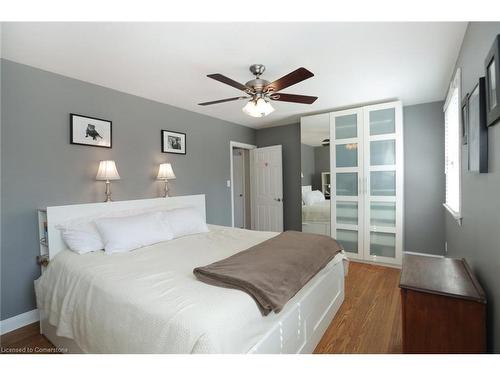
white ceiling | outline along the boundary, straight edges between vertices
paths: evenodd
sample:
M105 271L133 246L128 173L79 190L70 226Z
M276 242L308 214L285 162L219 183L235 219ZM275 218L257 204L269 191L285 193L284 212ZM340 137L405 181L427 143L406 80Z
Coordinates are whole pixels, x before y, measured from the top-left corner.
M3 25L2 56L7 59L211 116L255 128L290 123L298 120L301 115L362 103L398 98L406 105L442 100L466 29L466 22L420 23L8 23ZM275 102L276 111L265 118L255 119L242 113L243 100L206 107L197 106L198 102L221 99L241 95L240 91L205 77L211 73L221 73L237 81L244 83L252 78L247 67L253 63L263 63L268 68L262 78L272 81L302 66L312 71L316 76L282 91L289 93L319 96L318 100L312 105Z

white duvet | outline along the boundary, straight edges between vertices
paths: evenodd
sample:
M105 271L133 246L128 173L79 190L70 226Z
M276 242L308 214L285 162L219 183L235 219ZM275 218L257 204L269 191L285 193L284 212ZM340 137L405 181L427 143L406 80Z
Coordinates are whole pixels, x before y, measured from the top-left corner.
M122 254L105 255L103 251L79 255L69 251L63 251L54 258L45 272L35 283L38 306L43 317L56 327L58 335L74 339L84 352L101 353L247 353L279 320L280 315L286 313L286 306L280 314L272 313L263 318L253 298L241 291L211 286L197 280L192 273L193 268L209 264L227 257L277 235L277 233L251 231L210 225L210 232L176 239ZM321 273L343 258L337 256ZM297 298L308 287L308 283L291 301Z

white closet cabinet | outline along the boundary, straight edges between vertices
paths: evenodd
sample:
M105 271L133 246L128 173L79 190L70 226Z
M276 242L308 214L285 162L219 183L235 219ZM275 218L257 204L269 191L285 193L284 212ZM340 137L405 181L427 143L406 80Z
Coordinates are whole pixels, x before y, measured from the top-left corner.
M403 237L403 162L403 131L401 102L397 101L330 113L331 220L331 233L344 247L350 258L396 265L401 265Z

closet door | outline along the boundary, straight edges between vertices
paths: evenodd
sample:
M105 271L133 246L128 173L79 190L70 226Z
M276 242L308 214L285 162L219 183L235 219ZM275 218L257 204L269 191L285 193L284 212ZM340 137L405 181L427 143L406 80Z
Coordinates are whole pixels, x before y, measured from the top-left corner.
M330 129L331 207L331 215L332 235L344 248L350 258L364 259L363 248L363 203L361 187L361 182L363 178L363 144L362 140L363 128L363 109L354 109L343 111L334 112L330 114Z
M364 197L364 225L366 229L364 235L364 259L376 262L401 264L403 233L403 155L402 110L400 101L363 107L364 115L364 176L362 184L362 189Z

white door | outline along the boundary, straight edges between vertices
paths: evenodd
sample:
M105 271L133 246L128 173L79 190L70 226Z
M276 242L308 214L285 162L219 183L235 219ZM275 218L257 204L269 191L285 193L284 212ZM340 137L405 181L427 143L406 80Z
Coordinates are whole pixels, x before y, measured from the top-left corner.
M363 190L364 194L365 218L364 259L376 262L401 264L402 258L403 230L403 165L404 161L403 152L402 108L400 101L364 107L364 147L365 153Z
M250 168L251 190L251 227L253 230L283 232L283 191L282 168L282 145L266 147L250 150Z
M234 214L234 227L239 228L245 228L245 169L244 152L240 149L233 149L233 192Z
M364 221L363 216L363 194L362 189L363 167L363 109L357 109L347 110L330 113L330 132L331 208L331 234L344 248L349 258L364 259L363 244L364 237L363 232Z

